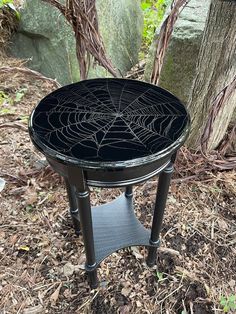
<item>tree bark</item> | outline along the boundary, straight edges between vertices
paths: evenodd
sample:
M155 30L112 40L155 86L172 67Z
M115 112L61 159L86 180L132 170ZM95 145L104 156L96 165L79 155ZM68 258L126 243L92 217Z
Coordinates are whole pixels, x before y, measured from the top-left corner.
M197 74L193 85L192 92L189 99L188 106L192 120L192 128L188 143L190 147L197 149L200 144L200 139L204 137L207 138L206 149L206 153L217 147L225 134L236 107L236 91L234 82L236 73L236 2L232 1L212 0L209 11L197 63ZM212 107L217 105L216 103L222 91L226 90L227 86L231 87L231 92L227 94L227 97L221 97L217 110L212 110ZM206 127L210 119L211 123L210 128ZM215 116L209 118L210 113ZM207 129L209 133L204 135Z

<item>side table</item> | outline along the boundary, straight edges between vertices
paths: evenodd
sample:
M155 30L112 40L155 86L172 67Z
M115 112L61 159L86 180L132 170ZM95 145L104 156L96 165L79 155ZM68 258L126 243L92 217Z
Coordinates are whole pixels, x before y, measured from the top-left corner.
M53 169L65 178L71 216L76 234L82 232L86 255L86 269L91 287L95 288L98 284L97 274L96 270L103 259L119 249L131 246L148 246L147 264L151 267L155 263L157 249L160 244L159 236L176 152L184 142L188 134L190 122L189 116L184 106L174 95L159 87L135 80L107 78L101 79L86 80L63 87L51 93L41 100L32 113L29 124L29 130L32 142L46 157ZM158 186L151 230L147 230L136 217L133 210L132 189L133 185L144 181L159 173ZM90 195L88 186L104 187L125 187L125 193L110 203L91 208L90 201Z

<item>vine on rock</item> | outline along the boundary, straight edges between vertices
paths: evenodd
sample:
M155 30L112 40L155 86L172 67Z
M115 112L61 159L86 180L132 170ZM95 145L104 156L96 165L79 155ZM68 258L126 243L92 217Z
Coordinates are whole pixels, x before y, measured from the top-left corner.
M95 4L96 0L66 0L64 5L57 0L42 0L57 8L61 12L72 27L75 35L76 43L76 53L80 68L80 77L82 81L88 77L88 73L90 66L90 58L91 56L101 65L107 70L115 77L117 76L116 70L109 59L106 55L104 44L101 36L99 32L97 13Z

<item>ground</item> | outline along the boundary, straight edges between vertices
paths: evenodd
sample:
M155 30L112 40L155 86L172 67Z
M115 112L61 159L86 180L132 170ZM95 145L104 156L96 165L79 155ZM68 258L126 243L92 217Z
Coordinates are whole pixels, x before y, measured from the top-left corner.
M200 158L201 164L197 164L185 148L181 151L177 160L176 168L169 195L161 236L161 247L158 253L156 267L148 268L145 263L146 252L145 248L131 248L119 251L106 259L99 268L100 288L90 291L83 268L85 258L82 238L74 234L68 212L68 205L63 181L45 163L42 156L36 151L31 143L27 130L27 117L39 100L54 88L52 84L23 74L8 74L0 75L0 89L8 98L0 109L0 151L1 155L0 176L6 183L0 195L1 210L0 215L0 314L75 313L133 313L199 314L224 313L219 299L235 294L236 280L236 205L235 201L236 187L236 171L199 171L204 165L204 160ZM157 178L155 177L146 183L136 186L134 190L134 199L137 217L150 228ZM94 187L91 191L91 198L93 205L104 203L120 194L121 190L102 190ZM21 62L1 56L0 66L17 66ZM23 96L19 96L19 91L23 88ZM15 102L16 94L20 100Z

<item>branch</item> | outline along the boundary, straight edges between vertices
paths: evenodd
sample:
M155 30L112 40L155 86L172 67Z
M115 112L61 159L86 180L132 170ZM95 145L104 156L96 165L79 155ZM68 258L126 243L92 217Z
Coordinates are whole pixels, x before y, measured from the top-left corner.
M152 84L158 85L160 77L160 75L163 63L166 52L174 26L181 11L187 4L190 0L173 0L171 7L171 11L163 23L161 27L159 37L157 41L157 45L156 49L154 62L153 67L153 69L150 80Z
M64 15L66 19L72 27L75 35L76 43L76 53L79 65L80 71L80 77L82 80L87 78L90 65L90 55L94 57L94 59L114 76L118 76L116 70L112 64L111 60L106 56L105 47L101 36L99 31L96 6L95 5L95 0L66 0L66 4L65 6L56 0L43 0L41 1L46 2L55 7Z
M6 123L0 124L0 129L3 128L7 127L12 128L17 128L24 131L28 132L28 128L24 125L19 123L13 122L9 123Z
M21 73L27 75L32 76L37 79L50 82L51 84L57 88L61 87L61 86L57 81L50 78L48 78L44 76L40 73L36 71L28 69L29 68L17 67L1 67L0 70L0 74L17 73Z

